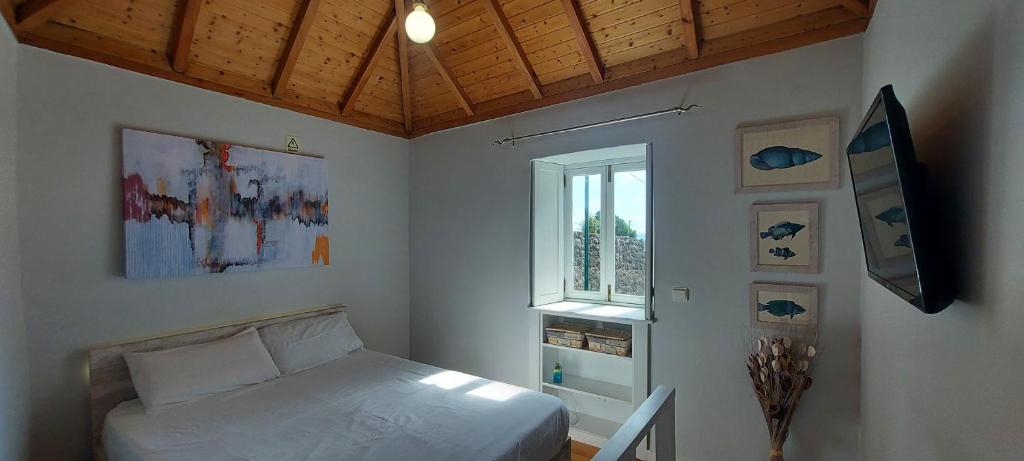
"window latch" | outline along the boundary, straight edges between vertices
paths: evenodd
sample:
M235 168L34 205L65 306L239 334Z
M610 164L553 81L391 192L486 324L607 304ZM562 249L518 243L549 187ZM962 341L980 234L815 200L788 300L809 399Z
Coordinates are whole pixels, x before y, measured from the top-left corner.
M607 285L607 297L606 301L609 302L611 302L611 284Z

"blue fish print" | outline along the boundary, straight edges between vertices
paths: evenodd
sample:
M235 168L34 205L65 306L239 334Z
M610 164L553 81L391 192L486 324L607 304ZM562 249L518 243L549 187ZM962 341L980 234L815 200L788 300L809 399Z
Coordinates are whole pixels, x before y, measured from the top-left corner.
M769 254L773 255L773 256L781 258L787 260L792 257L796 257L796 253L792 251L789 247L781 248L777 247L769 250Z
M882 121L866 129L853 139L849 145L847 151L848 155L853 155L876 151L883 147L891 145L891 139L889 133L888 125L886 121Z
M820 154L804 149L781 146L773 146L762 150L750 157L750 162L753 167L762 170L784 169L812 162L822 157Z
M767 303L768 304L758 303L758 312L767 312L772 315L778 317L782 317L789 316L791 320L796 315L804 314L807 310L792 300L774 300Z
M900 247L911 248L911 241L908 234L902 234L894 243L895 246Z
M805 226L801 224L785 221L776 224L770 227L767 232L760 232L760 238L765 239L770 237L774 240L780 240L785 237L789 237L794 240L798 232L805 228Z
M875 218L880 220L893 227L895 223L906 223L906 213L904 207L894 206L875 216Z

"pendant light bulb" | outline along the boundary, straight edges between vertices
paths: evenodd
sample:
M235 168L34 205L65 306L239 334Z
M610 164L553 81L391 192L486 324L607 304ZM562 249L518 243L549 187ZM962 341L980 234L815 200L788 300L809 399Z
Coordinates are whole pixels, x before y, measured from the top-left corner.
M421 2L415 2L413 6L413 11L409 13L405 21L406 34L411 41L418 43L427 43L432 39L435 33L435 24L433 19L427 11L426 5Z

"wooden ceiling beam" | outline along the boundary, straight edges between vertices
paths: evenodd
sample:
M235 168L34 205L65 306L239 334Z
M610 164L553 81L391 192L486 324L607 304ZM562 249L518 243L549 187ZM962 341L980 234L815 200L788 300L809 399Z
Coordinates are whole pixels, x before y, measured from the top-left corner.
M860 18L868 17L870 12L869 5L865 3L861 0L839 0L839 4L856 15Z
M16 32L21 33L31 32L31 31L47 22L77 0L34 0L23 4L16 8L16 14L17 21L16 28Z
M428 43L421 46L422 48L431 61L432 61L438 72L447 83L458 100L459 105L463 108L467 115L473 115L475 112L475 107L463 88L454 77L450 69L438 57L432 45Z
M593 41L582 20L582 15L577 1L573 0L562 0L562 5L570 23L575 33L579 47L588 66L589 71L595 83L600 83L604 81L604 70L597 53Z
M715 54L703 56L696 60L683 60L683 50L671 50L661 53L667 57L674 53L679 54L680 62L643 72L637 72L632 68L638 63L647 66L649 61L660 56L646 57L606 68L607 79L602 84L592 84L588 75L582 75L547 85L546 96L540 100L527 99L525 92L521 92L519 97L513 95L481 103L475 115L441 120L436 122L426 121L412 132L413 138L439 131L562 103L680 75L752 58L772 54L863 32L867 27L869 20L862 18L814 30L806 33L789 36ZM626 72L622 77L615 77L621 67Z
M680 0L681 17L683 24L683 34L686 48L687 58L691 60L697 59L700 54L700 45L698 41L697 28L694 10L695 12L694 0Z
M170 48L171 49L170 62L172 70L183 74L187 69L191 52L191 48L197 24L201 0L185 0L179 13L175 31L171 41Z
M16 31L17 17L13 0L0 0L0 14L2 14L3 18L9 27L11 31Z
M689 0L657 5L629 0L613 10L594 12L582 4L591 0L545 2L541 8L525 15L506 0L458 0L440 9L458 10L439 15L439 38L420 55L399 24L412 0L387 0L368 17L347 6L339 11L340 24L321 24L327 4L324 0L293 0L285 10L266 10L244 2L216 13L217 17L253 27L260 36L242 47L229 36L237 30L214 31L208 52L226 59L196 59L197 52L207 50L204 39L214 0L174 0L170 17L161 9L139 3L126 23L75 0L0 0L0 9L23 42L137 71L293 110L401 136L411 136L591 95L753 56L794 45L846 33L867 22L876 0L820 0L811 14L797 4L759 17L765 6L748 5L730 12L741 24L783 21L763 30L740 31L741 26L711 27L700 11L706 1ZM337 46L314 50L321 25L328 26ZM19 19L40 24L32 31L18 32ZM173 30L161 35L151 25L163 22ZM324 87L325 75L337 71L340 79ZM133 39L118 32L124 26L140 33ZM296 61L316 51L317 59L298 65ZM301 32L309 17L315 18L307 32ZM674 17L686 7L685 22ZM262 68L268 71L262 82L256 76ZM772 37L791 37L784 42L774 42ZM855 19L867 7L869 17ZM89 5L98 5L111 0L92 0ZM355 36L343 34L347 28L358 32ZM742 32L722 39L732 29ZM393 17L386 19L387 10L394 8ZM154 55L152 49L169 50Z
M399 25L397 37L398 42L400 73L400 78L404 124L406 132L411 134L413 127L410 74L409 68L408 45L408 41L404 25ZM396 17L399 22L406 17L406 7L405 0L395 0L395 5Z
M281 59L278 64L272 84L272 93L274 97L280 98L286 88L294 70L297 60L300 55L319 8L320 0L304 0L291 30L290 36Z
M495 25L507 48L512 52L514 63L524 75L528 81L529 88L535 99L539 99L543 97L540 81L530 67L521 45L516 37L512 28L502 10L498 0L482 0L485 6L495 20Z
M343 115L350 115L354 110L355 104L370 78L374 69L382 56L387 44L387 38L392 36L396 32L397 20L393 7L390 12L385 18L371 44L369 52L360 65L344 98L339 105Z
M115 55L86 48L75 43L69 43L28 33L20 37L23 44L110 65L115 67L228 95L337 122L401 137L407 136L396 122L361 112L357 112L349 116L342 116L336 112L321 110L286 99L275 99L267 92L255 92L216 82L175 72L164 66L150 65Z

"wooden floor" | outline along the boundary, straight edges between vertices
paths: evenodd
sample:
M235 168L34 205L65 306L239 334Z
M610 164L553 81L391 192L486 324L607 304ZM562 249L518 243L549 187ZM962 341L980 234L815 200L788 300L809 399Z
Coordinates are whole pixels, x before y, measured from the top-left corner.
M574 440L571 443L571 461L589 461L597 453L598 449L592 446L581 443Z
M571 443L571 461L590 461L597 452L598 448L572 440Z

